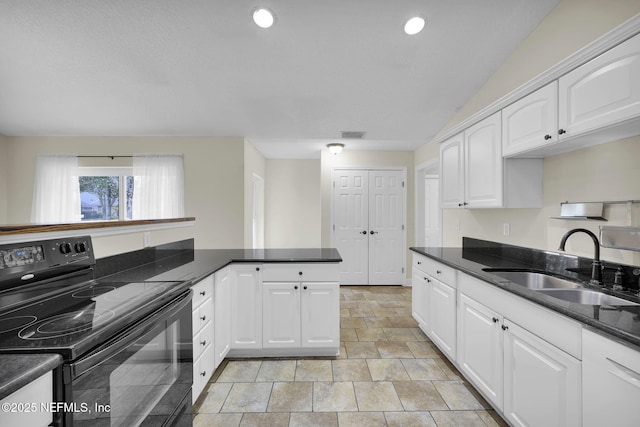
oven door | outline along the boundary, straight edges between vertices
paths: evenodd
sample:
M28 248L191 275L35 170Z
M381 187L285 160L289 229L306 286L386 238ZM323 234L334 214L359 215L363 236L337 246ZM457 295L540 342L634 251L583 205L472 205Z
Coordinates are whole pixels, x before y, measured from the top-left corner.
M63 367L64 385L64 426L136 426L143 425L164 426L191 425L192 356L191 291L189 291L96 349Z

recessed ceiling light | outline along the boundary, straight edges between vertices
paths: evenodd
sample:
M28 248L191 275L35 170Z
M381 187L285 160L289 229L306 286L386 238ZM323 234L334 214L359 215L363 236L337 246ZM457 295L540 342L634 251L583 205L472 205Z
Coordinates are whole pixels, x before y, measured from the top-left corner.
M257 25L262 28L270 28L274 23L275 19L275 15L268 9L260 7L255 9L253 13L253 19L256 24Z
M405 33L409 35L414 35L420 32L424 28L425 24L425 19L421 17L417 16L408 20L405 25L404 28Z

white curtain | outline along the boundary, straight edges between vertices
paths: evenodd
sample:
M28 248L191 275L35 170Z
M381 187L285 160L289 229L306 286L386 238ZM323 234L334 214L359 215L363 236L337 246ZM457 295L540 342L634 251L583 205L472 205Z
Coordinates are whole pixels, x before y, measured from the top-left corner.
M76 222L80 221L81 209L77 156L62 154L39 155L37 159L31 218L32 223L57 223Z
M184 182L183 159L182 155L145 154L143 155L133 155L133 162L134 187L132 205L132 219L158 219L184 217Z

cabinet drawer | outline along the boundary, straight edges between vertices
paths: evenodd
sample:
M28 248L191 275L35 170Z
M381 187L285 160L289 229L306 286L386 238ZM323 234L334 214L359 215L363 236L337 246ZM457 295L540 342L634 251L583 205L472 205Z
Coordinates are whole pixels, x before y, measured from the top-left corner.
M446 284L455 288L456 286L456 270L425 256L414 253L413 256L413 266L419 270L437 279Z
M212 375L214 370L214 355L212 350L213 346L208 346L202 353L199 359L195 360L193 366L193 375L192 398L193 404L196 401L205 388L209 379Z
M192 287L193 292L193 296L192 305L194 309L202 304L206 299L210 298L213 294L214 275L210 275L199 282Z
M208 298L206 301L192 311L192 331L194 336L209 322L213 320L213 298Z
M202 330L193 337L193 359L196 360L213 342L214 335L213 322L208 322L202 329Z
M262 280L268 282L281 282L304 281L314 281L335 282L339 280L339 272L337 263L316 263L304 264L283 264L264 264L262 270Z

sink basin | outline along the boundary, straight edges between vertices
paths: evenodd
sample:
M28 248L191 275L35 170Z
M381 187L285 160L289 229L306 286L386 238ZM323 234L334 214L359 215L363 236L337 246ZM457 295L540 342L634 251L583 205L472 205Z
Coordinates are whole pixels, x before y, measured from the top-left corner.
M588 305L601 305L624 306L639 306L640 304L620 298L600 292L586 289L540 289L538 292L569 302Z
M489 269L483 269L487 272L525 287L536 290L543 289L568 289L581 288L580 284L553 276L540 272L511 270Z

